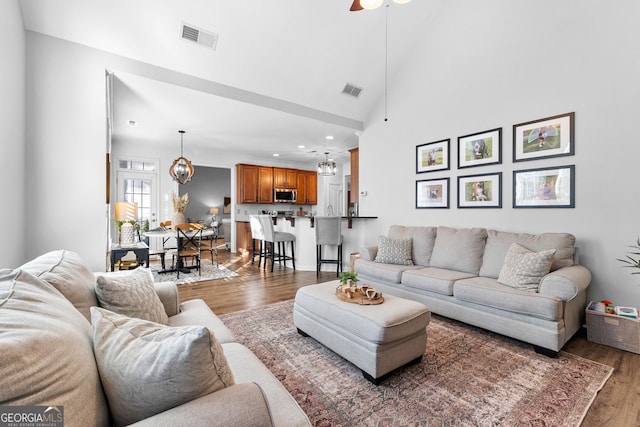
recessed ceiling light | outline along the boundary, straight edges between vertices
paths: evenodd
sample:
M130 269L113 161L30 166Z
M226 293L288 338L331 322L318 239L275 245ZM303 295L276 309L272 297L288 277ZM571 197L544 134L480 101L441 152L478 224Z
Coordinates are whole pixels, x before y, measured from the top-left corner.
M278 153L274 153L273 156L275 157L279 157L279 154Z
M134 120L128 120L128 124L133 127L137 126L137 122Z
M329 135L324 138L328 140L333 140L334 138L334 136L330 135Z
M303 149L305 148L305 145L298 145L298 148Z

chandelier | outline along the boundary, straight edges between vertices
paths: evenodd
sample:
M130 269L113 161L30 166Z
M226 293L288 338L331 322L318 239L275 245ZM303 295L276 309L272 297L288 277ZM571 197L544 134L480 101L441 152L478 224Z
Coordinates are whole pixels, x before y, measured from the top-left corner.
M190 181L193 176L195 171L190 161L183 156L183 137L185 132L186 131L182 130L177 131L181 134L181 154L179 158L175 159L173 163L170 168L170 174L175 182L176 181L180 184L184 184Z
M375 9L381 6L384 2L384 0L354 0L350 10L353 11L358 11L364 9L370 10ZM405 4L412 0L392 0L398 4Z
M336 174L337 166L336 168L336 163L332 161L329 161L328 156L329 152L325 152L325 161L319 162L318 165L318 174L321 176L332 176Z

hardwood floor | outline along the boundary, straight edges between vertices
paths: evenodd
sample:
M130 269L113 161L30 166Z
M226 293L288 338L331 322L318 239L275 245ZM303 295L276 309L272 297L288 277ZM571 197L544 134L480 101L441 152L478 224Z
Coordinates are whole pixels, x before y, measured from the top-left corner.
M224 251L219 251L220 263L238 273L238 277L178 286L180 300L202 298L217 315L261 306L292 299L299 288L312 284L336 279L335 272L322 272L317 279L315 272L294 271L290 268L283 268L276 264L273 273L257 267L257 260L252 265L249 256L242 256ZM582 423L583 427L600 426L640 426L640 355L589 342L586 338L586 331L583 329L566 344L562 350L615 368L604 388L600 391Z

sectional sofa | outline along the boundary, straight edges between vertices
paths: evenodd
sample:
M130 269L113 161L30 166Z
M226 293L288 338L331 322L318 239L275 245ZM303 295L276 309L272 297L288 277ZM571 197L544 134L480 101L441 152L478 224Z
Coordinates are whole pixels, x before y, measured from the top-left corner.
M535 234L507 232L482 228L462 228L394 225L389 228L388 236L379 236L378 245L361 249L354 265L361 283L369 283L383 292L424 303L432 312L533 344L536 351L553 357L582 325L591 275L587 268L578 264L575 237L567 233L551 233Z
M172 282L154 284L148 269L139 268L130 272L100 273L96 277L77 254L67 251L54 251L39 257L18 268L0 270L0 343L2 362L0 366L0 406L36 405L64 416L64 426L116 426L133 424L143 426L310 426L309 420L290 394L251 351L236 341L233 335L202 300L179 301L176 287Z

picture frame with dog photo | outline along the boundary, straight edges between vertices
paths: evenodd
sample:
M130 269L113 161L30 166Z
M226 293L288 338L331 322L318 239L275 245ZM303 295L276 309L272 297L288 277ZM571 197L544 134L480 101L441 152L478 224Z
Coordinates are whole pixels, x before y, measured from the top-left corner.
M495 172L485 174L462 176L458 176L458 208L502 208L502 172Z
M449 208L449 179L447 176L446 178L422 180L416 181L416 209L433 208Z
M566 166L559 166L513 171L513 208L575 208L575 165L568 165Z
M458 137L458 169L480 166L498 164L502 163L502 127L494 129Z
M544 158L549 158L574 155L575 151L574 130L574 126L575 112L568 113L522 123L513 126L513 161L518 162Z
M421 173L445 170L449 170L450 138L438 141L432 142L416 146L416 173Z

